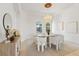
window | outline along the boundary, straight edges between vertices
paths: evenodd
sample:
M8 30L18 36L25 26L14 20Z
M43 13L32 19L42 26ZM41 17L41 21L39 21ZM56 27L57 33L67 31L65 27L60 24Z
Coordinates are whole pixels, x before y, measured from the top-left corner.
M41 23L37 23L36 26L36 31L41 33L42 31L42 24Z

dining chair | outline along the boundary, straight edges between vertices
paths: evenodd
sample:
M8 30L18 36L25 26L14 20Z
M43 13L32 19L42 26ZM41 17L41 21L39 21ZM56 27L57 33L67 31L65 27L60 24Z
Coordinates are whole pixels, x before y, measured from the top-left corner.
M57 50L63 49L64 41L64 36L62 35L55 34L50 36L49 37L49 45L51 49L52 45L51 47L52 44L56 46L56 50L59 51Z
M47 43L46 40L46 36L43 34L39 34L38 36L37 34L36 40L37 46L37 50L40 51L44 52L44 51L47 46L46 47Z

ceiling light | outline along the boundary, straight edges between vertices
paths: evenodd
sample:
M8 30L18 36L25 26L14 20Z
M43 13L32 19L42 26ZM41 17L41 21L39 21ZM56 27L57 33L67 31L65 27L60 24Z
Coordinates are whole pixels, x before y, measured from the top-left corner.
M52 7L52 3L48 3L44 4L45 9L46 8L48 8Z

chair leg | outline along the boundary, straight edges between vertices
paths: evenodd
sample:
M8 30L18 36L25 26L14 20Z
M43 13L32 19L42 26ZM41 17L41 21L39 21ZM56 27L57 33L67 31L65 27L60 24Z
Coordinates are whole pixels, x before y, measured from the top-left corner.
M58 43L56 46L56 50L58 51L59 47Z
M40 50L40 45L38 45L37 47L38 53Z
M59 46L59 49L63 50L64 48L64 44L62 42Z
M49 45L50 49L52 47L50 43Z
M42 52L44 52L44 46L43 44L41 50L42 48Z

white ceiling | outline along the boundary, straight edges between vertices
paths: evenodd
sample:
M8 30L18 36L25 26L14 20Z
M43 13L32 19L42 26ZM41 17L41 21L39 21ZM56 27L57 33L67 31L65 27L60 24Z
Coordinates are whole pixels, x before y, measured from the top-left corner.
M40 13L38 12L45 13L57 13L62 12L62 11L67 9L74 5L73 3L56 3L52 4L55 6L50 8L45 8L44 5L44 3L24 3L20 5L22 6L21 7L23 11L30 12L36 12Z

